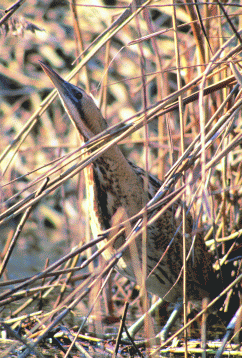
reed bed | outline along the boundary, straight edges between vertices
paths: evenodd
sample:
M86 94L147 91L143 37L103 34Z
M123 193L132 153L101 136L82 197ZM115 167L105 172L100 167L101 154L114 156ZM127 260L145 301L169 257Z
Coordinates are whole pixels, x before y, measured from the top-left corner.
M115 228L97 237L92 236L89 223L88 200L84 174L93 161L112 145L118 143L127 157L162 180L163 185L159 194L144 210L150 212L160 206L159 216L177 198L183 199L195 219L194 232L202 231L218 276L224 280L225 313L230 320L239 306L241 286L242 180L241 60L242 40L241 3L199 3L155 1L90 1L18 1L14 6L9 0L2 4L0 65L1 169L1 202L0 221L1 243L1 289L0 296L2 336L0 340L0 357L91 357L154 355L190 356L215 355L226 329L224 322L218 321L208 333L208 345L200 347L199 329L192 321L188 322L188 345L184 344L182 331L172 346L169 341L165 344L149 340L158 329L155 318L151 319L149 329L142 329L136 338L143 341L138 346L125 342L115 348L120 320L125 308L125 302L129 303L125 323L127 327L146 310L139 288L115 272L115 265L124 247L109 261L105 262L95 245L98 241L124 230L122 216L116 218ZM47 63L63 77L84 88L94 96L110 126L108 130L85 144L81 143L49 80L41 69L38 60ZM230 345L226 345L225 355L241 355L240 335L241 317L236 320L236 331ZM183 324L181 319L171 332L172 338ZM171 308L163 308L160 320ZM142 211L134 220L142 218ZM149 304L156 300L149 296ZM155 218L151 217L147 225Z

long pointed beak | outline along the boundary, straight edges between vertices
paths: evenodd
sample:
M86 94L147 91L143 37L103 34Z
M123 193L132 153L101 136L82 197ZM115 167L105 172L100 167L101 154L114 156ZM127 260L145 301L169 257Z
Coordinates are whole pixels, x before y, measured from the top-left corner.
M84 91L80 96L85 95L84 106L84 110L82 107L82 101L77 97L77 93L81 93L82 90L61 78L56 72L44 63L40 61L40 64L46 74L50 79L57 90L64 107L70 118L73 122L77 128L79 132L86 140L90 139L94 135L91 129L92 129L93 123L88 123L84 113L88 111L89 106L91 106L92 110L91 112L96 111L100 114L91 98L88 100L89 96L86 95ZM87 118L92 118L88 113Z
M63 93L68 86L70 84L63 79L52 69L41 61L39 61L41 66L46 74L50 79L56 88L60 93Z

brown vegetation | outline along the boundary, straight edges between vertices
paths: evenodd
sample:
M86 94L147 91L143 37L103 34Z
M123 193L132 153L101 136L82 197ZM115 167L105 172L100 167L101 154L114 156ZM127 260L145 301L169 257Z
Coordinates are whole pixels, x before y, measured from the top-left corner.
M223 309L230 319L239 306L241 283L241 241L242 219L241 180L242 142L240 53L242 48L240 30L240 7L229 5L222 7L214 3L201 4L197 7L187 3L172 6L163 1L115 1L113 6L103 2L65 1L37 1L20 1L15 13L2 11L0 44L1 198L0 230L1 234L1 309L2 332L6 331L10 340L1 341L0 357L16 356L19 345L30 356L30 347L34 347L31 356L65 356L61 349L67 350L75 332L81 328L79 333L99 337L94 341L81 336L71 356L82 356L84 349L92 356L105 356L114 349L114 343L107 340L118 336L118 319L122 314L126 300L130 303L126 324L128 326L149 306L134 285L113 270L116 258L105 263L101 256L93 257L97 250L89 228L88 207L83 169L95 159L95 142L80 147L79 139L56 94L51 83L40 67L39 60L48 64L64 77L81 86L94 96L111 128L107 134L99 139L98 151L115 138L126 157L166 182L168 188L177 190L195 219L194 234L203 232L205 242L213 258L214 268L225 289L229 284ZM217 325L210 336L213 340L223 337L226 327ZM142 338L149 338L154 327L146 323ZM13 4L9 0L0 6L3 11ZM231 349L238 352L240 348L235 338ZM57 351L51 351L52 347L47 337L52 337ZM199 355L201 351L189 347L191 353ZM196 334L194 326L189 332L193 339ZM116 216L116 224L121 224L122 216Z

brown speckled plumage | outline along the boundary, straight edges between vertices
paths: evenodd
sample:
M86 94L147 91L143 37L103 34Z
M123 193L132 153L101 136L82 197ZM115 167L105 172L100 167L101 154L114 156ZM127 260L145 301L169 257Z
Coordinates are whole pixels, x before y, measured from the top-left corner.
M92 228L96 235L99 231L110 228L112 219L119 208L124 208L126 215L130 217L138 213L149 199L153 197L160 187L162 182L149 175L149 191L148 196L144 191L144 183L145 171L126 160L116 144L94 162L90 170L89 181L89 193L93 197L91 211L93 222ZM42 64L43 68L54 84L69 116L85 141L106 129L107 124L91 97L86 94L84 90L64 81L60 76L47 66ZM174 302L177 298L182 296L182 275L178 282L174 285L180 273L182 266L182 234L178 233L169 249L158 266L149 277L146 283L147 289L151 292L161 297L165 296L165 300ZM215 281L215 276L212 269L212 265L210 256L206 249L201 235L197 235L193 252L187 264L187 295L189 299L200 299L205 296L209 296ZM174 235L178 225L175 218L175 213L179 204L169 208L157 221L147 228L147 274L149 274L160 259ZM128 248L119 263L118 267L121 273L134 280L135 278L130 257L130 252ZM187 253L192 245L192 228L193 222L190 215L187 219ZM136 241L140 260L142 249L141 235ZM112 249L108 249L104 255L107 259L112 255ZM125 238L117 242L124 242Z

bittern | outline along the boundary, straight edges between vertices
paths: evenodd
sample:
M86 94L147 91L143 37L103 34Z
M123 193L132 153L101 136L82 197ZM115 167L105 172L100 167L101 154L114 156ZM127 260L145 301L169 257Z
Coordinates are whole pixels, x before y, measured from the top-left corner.
M163 183L149 174L148 196L145 192L144 187L145 171L127 160L116 143L94 161L92 165L92 180L90 184L93 188L93 201L92 212L99 230L108 230L112 225L112 219L119 208L123 208L126 214L130 218L139 212L155 194ZM177 227L176 211L180 204L176 204L166 210L155 223L147 227L147 277L146 284L147 290L160 297L164 297L167 302L175 302L182 294L183 287L181 271L183 266L182 241L182 233L178 231L172 243L164 257L160 260L175 234ZM85 142L107 129L108 125L94 101L84 90L62 79L55 71L45 64L40 63L57 90L65 109L80 135ZM194 300L210 297L216 285L216 279L212 267L212 261L203 241L202 235L197 234L194 251L187 263L187 298ZM132 263L129 247L122 256L122 263L118 263L118 270L130 279L135 280L135 269ZM192 218L188 215L187 222L186 248L188 252L192 245ZM141 234L136 240L138 254L140 261L142 258L142 239ZM126 238L118 242L120 246ZM106 253L106 257L111 256Z

